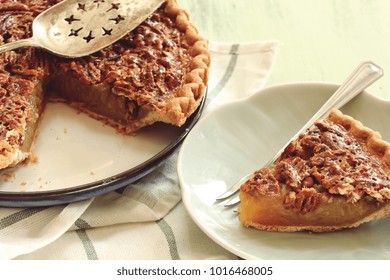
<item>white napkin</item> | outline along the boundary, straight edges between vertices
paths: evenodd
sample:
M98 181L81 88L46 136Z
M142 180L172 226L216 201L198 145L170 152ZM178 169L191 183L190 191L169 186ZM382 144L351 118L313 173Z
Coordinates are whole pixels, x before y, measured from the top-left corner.
M234 255L222 248L211 240L193 223L181 201L181 192L177 177L176 166L177 152L175 152L163 165L136 183L116 191L89 200L58 206L34 208L0 208L0 259L155 259L236 259ZM218 43L211 42L212 62L205 114L213 108L221 104L249 96L263 87L270 73L275 56L277 42L269 41L240 44Z

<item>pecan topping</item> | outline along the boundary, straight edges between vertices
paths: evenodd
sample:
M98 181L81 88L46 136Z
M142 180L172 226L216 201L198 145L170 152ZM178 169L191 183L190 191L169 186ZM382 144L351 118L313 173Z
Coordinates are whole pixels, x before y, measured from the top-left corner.
M312 189L321 186L320 193L325 191L331 194L345 196L349 202L356 202L365 197L371 197L381 202L389 198L390 180L390 176L377 158L370 156L364 145L352 136L341 126L325 121L318 121L313 129L308 130L298 138L298 140L288 146L285 150L280 160L276 164L276 177L283 183L297 192L296 198L304 191L306 198L310 188ZM284 201L291 206L292 195Z
M293 192L295 191L290 191L286 196L284 202L284 207L287 209L294 209L303 214L313 211L319 206L321 194L316 191L315 189L311 188L304 188L297 193Z
M276 164L276 175L279 181L294 189L299 188L303 180L304 180L309 176L308 169L309 169L305 161L298 157L294 157L290 158L286 158L285 160L281 161ZM308 183L308 179L305 181Z
M248 180L245 185L245 191L249 192L250 191L254 191L262 195L273 195L280 194L280 187L278 182L272 173L269 169L264 168L255 172L253 177Z

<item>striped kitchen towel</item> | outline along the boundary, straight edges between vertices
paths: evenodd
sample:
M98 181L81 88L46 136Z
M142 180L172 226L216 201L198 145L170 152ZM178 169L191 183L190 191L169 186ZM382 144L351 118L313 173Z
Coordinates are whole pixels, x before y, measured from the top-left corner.
M0 259L77 259L154 259L236 259L237 257L215 243L204 234L192 221L181 201L181 193L176 170L177 150L157 169L134 184L92 199L64 205L34 208L0 208ZM264 86L270 73L277 47L277 42L268 41L241 44L219 43L210 43L212 62L208 92L204 114L221 104L250 96Z

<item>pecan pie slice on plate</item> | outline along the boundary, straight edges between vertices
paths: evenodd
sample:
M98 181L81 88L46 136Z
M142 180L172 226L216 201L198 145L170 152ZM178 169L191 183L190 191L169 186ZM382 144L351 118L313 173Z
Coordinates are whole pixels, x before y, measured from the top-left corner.
M198 107L203 97L208 79L210 59L207 43L198 33L197 29L190 20L187 12L179 8L176 0L168 0L139 26L117 42L106 48L89 56L75 59L68 59L56 57L37 49L29 48L15 50L0 54L0 168L12 167L32 155L30 151L41 114L44 109L45 100L62 101L111 126L122 134L131 134L158 121L181 127L187 119ZM41 12L60 1L56 0L40 1L41 0L23 1L3 0L0 4L0 44L31 37L31 25L34 18ZM96 5L92 2L86 5Z
M254 173L253 177L241 186L240 193L239 219L244 226L263 230L292 232L297 231L330 232L346 228L356 227L363 223L376 219L382 218L390 214L390 144L382 139L379 133L368 128L358 121L334 109L325 120L316 122L315 126L299 136L297 140L290 143L280 157L272 167L260 169Z

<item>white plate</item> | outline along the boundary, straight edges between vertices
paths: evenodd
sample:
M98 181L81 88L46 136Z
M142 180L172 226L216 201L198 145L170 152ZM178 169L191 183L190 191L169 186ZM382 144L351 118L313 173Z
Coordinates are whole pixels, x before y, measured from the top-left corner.
M163 124L158 124L142 129L135 135L120 135L112 128L77 111L62 103L51 103L47 104L36 141L34 154L38 159L37 161L0 171L0 206L15 207L47 206L78 201L99 195L117 189L137 180L149 173L167 158L182 141L199 118L203 108L204 102L181 128Z
M245 228L239 222L237 216L230 208L225 208L215 202L215 198L240 178L265 164L272 156L314 113L336 89L337 85L313 83L301 83L269 87L248 99L228 104L213 111L203 118L188 135L181 148L178 161L178 172L183 194L183 201L192 218L207 235L224 248L245 259L390 259L390 220L386 219L365 224L355 229L323 234L295 233L274 233ZM342 111L356 118L372 129L378 130L386 140L390 141L390 102L381 100L365 92L343 107Z

